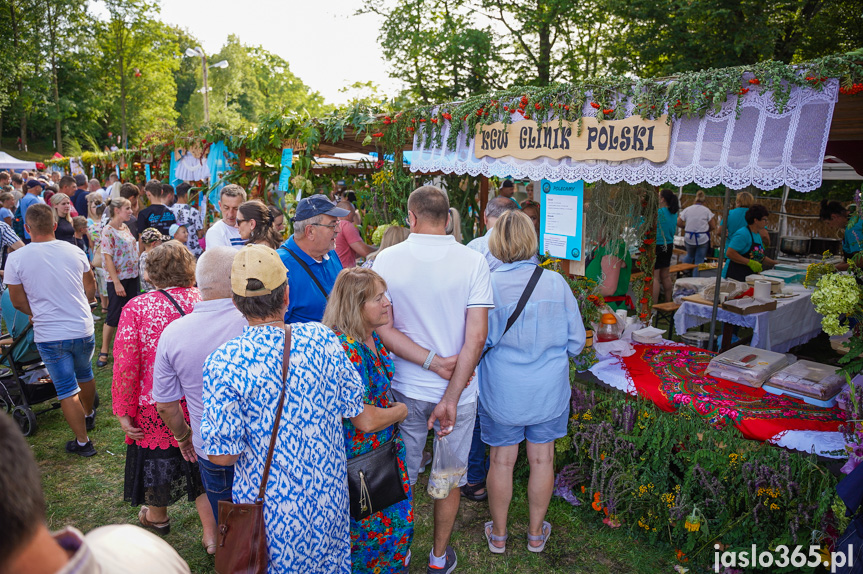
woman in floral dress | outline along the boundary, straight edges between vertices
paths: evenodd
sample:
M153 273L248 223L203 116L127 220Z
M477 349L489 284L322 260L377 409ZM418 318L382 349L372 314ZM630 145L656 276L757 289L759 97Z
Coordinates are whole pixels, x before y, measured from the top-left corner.
M348 459L370 452L393 437L398 446L398 458L402 484L407 498L362 520L350 519L352 572L381 574L407 572L413 535L412 493L405 465L405 447L393 424L403 420L407 414L406 405L392 402L389 395L390 385L393 374L393 361L374 330L388 322L389 301L385 295L386 285L382 278L372 270L361 268L345 269L339 274L329 298L322 322L334 330L349 358L364 382L366 408L360 416L343 420L346 452Z
M167 534L171 527L166 507L185 496L196 504L203 528L202 544L211 553L215 552L216 526L214 517L200 479L198 464L185 461L177 442L189 440L190 436L175 437L161 419L152 395L154 363L159 339L169 323L192 311L202 297L195 286L195 259L180 242L169 242L154 249L148 259L149 277L157 290L137 296L128 303L122 311L114 347L115 359L112 384L113 410L126 436L127 447L124 492L124 500L141 507L138 517L141 524L161 534ZM181 403L186 423L190 419L183 399Z

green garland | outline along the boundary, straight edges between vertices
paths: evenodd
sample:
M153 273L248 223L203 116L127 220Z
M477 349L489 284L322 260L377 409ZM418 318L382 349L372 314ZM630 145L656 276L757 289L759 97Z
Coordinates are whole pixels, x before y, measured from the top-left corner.
M571 84L554 84L544 87L524 86L473 96L461 102L445 103L438 106L422 106L402 111L359 104L346 107L319 118L279 110L261 117L257 126L244 132L238 132L218 123L202 126L194 130L169 130L151 134L142 140L138 149L83 154L82 160L88 169L123 164L135 176L134 164L145 162L160 167L174 148L225 140L228 150L236 153L243 147L250 158L261 160L262 165L250 168L252 175L276 179L283 144L289 142L301 151L294 156L293 173L309 180L314 154L322 142L338 144L351 130L357 138L380 153L394 156L391 183L382 190L388 212L402 212L414 177L408 175L402 161L401 151L412 142L415 135L420 146L443 146L444 123L451 125L445 144L453 150L462 135L473 135L480 126L498 122L511 123L514 115L542 123L554 119L580 123L586 103L596 108L598 120L621 119L626 115L626 102L632 102L638 114L651 119L668 113L668 120L699 115L718 109L728 99L755 89L772 98L780 111L787 104L791 89L798 86L821 90L827 78L840 78L842 94L853 94L863 91L863 49L792 65L771 61L745 66L687 72L671 78L633 79L622 76L597 77ZM46 159L45 164L68 166L68 159Z

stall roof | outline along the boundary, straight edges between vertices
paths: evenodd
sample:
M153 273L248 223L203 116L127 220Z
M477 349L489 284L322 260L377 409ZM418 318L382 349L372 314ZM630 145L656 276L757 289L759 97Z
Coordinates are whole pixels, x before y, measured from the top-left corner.
M36 169L36 163L32 161L21 160L16 158L5 152L0 151L0 169L25 170Z

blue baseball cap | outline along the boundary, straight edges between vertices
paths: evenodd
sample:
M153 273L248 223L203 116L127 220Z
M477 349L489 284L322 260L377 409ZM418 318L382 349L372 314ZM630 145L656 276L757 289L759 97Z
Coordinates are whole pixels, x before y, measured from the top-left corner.
M320 215L329 215L335 217L343 217L349 215L349 211L338 207L324 195L320 194L316 194L303 199L298 204L292 221L296 222L305 220Z
M35 179L31 179L27 181L26 186L28 188L40 187L44 189L44 185L43 183Z

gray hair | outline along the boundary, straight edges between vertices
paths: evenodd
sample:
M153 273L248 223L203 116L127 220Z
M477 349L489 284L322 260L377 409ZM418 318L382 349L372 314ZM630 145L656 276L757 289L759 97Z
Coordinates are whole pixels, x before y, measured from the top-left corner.
M508 211L517 209L519 207L510 198L498 196L490 200L487 204L484 213L486 218L498 218L504 213Z
M295 236L299 234L303 238L306 227L315 224L319 224L323 219L323 214L319 214L310 218L299 221L294 221L294 234Z
M226 246L217 246L208 249L201 255L197 263L195 275L198 287L204 299L210 300L231 298L232 291L231 284L231 270L234 258L238 251L233 248Z
M240 186L236 184L228 184L221 190L220 199L227 197L241 197L244 203L247 199L247 195L245 190Z
M88 180L88 184L94 184L98 187L101 187L101 182L97 179L95 178Z

